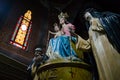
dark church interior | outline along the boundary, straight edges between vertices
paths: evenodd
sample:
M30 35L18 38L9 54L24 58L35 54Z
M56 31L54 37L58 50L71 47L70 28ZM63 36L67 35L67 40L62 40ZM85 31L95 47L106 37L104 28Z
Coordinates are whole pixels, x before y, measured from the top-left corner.
M46 53L47 48L49 40L48 38L48 34L49 30L54 32L53 24L55 23L59 23L58 16L61 12L67 12L69 16L68 21L74 25L75 25L76 28L75 33L82 37L83 39L87 40L89 37L88 30L85 24L84 14L85 10L89 8L93 8L97 10L98 11L104 12L105 11L109 11L115 13L120 14L120 6L119 0L0 0L0 80L33 80L28 78L30 77L30 76L27 70L28 65L30 64L34 56L34 51L36 47L40 47L43 49L43 53ZM27 41L27 47L24 49L18 47L9 43L15 30L17 24L19 20L27 11L28 10L30 10L32 14L31 15L31 28L28 40ZM91 79L86 79L89 80L120 80L118 77L112 78L111 79L105 78L101 79L100 77L102 77L99 75L105 72L101 72L97 69L99 68L101 68L96 65L97 60L95 59L95 55L93 55L93 51L91 49L90 52L85 52L84 55L85 59L83 60L88 64L92 65L92 69L91 70L94 77ZM57 80L55 79L38 79L40 80ZM120 70L118 69L117 69L112 72L115 73L116 73ZM51 38L54 36L50 35L49 38ZM86 80L84 79L77 79L80 80ZM65 79L61 79L59 80L63 80ZM76 79L72 79L70 80L74 80ZM105 75L106 76L101 76L103 77L107 76ZM120 76L120 74L117 75ZM33 79L36 80L38 80L37 79Z

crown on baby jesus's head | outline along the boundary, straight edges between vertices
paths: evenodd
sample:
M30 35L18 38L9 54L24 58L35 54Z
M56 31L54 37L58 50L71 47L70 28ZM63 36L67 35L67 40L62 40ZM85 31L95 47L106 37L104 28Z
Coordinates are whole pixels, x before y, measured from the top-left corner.
M56 23L54 23L53 26L58 26L58 24Z

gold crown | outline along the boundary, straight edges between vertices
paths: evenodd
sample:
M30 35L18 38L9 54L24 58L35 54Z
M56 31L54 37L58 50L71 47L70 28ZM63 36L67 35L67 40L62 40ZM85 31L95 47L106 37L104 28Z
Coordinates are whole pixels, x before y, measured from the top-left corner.
M53 26L57 26L59 24L55 23L54 22Z
M69 17L67 13L65 13L61 12L58 16L59 20L61 18L68 18Z

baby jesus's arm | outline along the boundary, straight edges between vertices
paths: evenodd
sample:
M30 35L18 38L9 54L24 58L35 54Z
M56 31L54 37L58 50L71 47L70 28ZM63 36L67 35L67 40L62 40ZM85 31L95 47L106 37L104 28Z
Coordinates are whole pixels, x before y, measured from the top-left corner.
M50 31L48 32L55 35L58 33Z

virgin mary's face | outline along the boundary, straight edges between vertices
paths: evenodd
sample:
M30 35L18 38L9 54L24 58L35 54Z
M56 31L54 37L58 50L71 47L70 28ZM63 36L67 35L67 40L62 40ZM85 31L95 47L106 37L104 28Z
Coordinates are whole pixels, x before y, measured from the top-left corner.
M58 19L60 20L60 24L64 24L65 23L65 19L63 18Z

